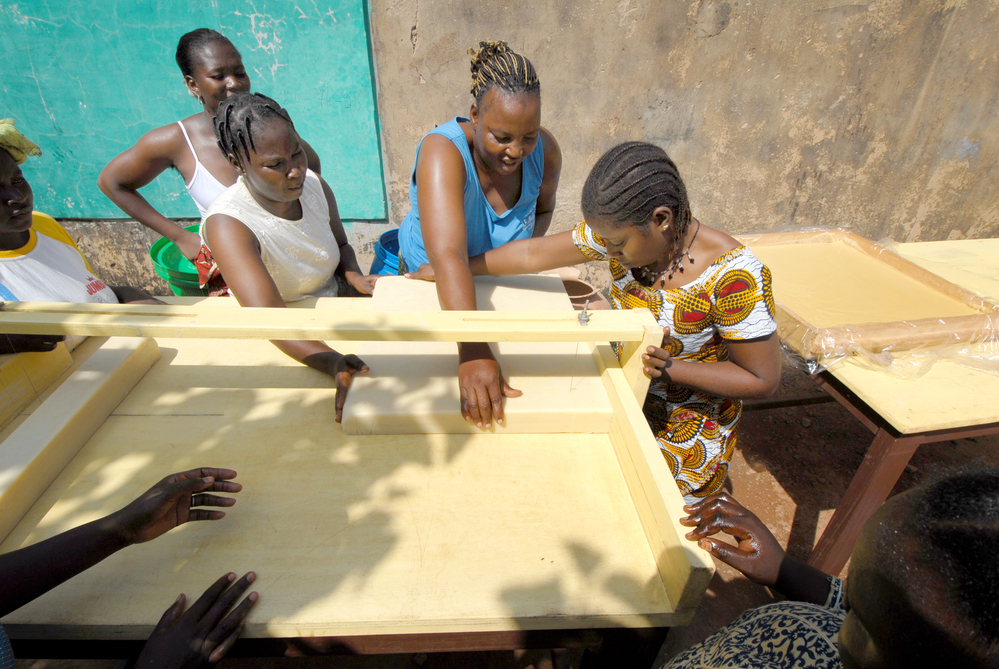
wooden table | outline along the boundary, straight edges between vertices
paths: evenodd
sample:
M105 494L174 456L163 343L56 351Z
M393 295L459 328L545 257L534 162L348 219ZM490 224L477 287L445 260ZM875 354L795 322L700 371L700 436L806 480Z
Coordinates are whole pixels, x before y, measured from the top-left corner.
M265 340L157 339L161 357L110 415L0 545L1 552L32 543L118 509L165 474L201 465L234 467L245 489L223 522L189 524L151 543L129 547L3 619L17 653L84 657L131 654L180 591L194 596L225 571L257 571L260 600L249 619L236 654L295 654L329 652L403 652L596 645L619 657L606 666L626 666L626 646L644 637L654 654L665 627L688 623L713 571L709 556L682 537L682 503L627 378L606 345L596 347L600 372L615 412L609 434L345 435L333 421L334 393L327 378L291 361ZM357 344L339 342L337 348L350 352ZM649 666L640 652L632 660Z
M833 397L875 434L874 439L863 461L811 555L810 564L829 573L838 573L848 560L861 528L874 511L886 500L918 446L923 444L999 433L999 377L945 360L935 363L925 375L916 380L906 380L867 368L855 361L846 360L813 377ZM909 260L989 300L999 303L999 278L993 253L999 252L999 240L962 240L897 245L897 252ZM982 355L995 354L994 348L979 348Z

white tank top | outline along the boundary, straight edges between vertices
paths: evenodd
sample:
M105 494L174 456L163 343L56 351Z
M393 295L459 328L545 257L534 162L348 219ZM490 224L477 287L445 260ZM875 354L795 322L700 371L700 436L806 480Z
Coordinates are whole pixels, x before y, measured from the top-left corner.
M334 273L340 262L339 246L330 227L330 212L320 179L314 172L308 169L301 198L303 217L293 222L266 212L251 196L242 177L215 200L209 208L205 219L215 214L227 215L241 222L254 233L260 245L262 259L284 300L288 302L308 297L336 297L338 288ZM204 220L200 228L202 243L206 244L203 232Z
M208 208L221 193L225 191L227 187L220 183L200 162L185 127L182 122L178 121L186 141L192 153L195 163L195 170L190 182L185 184L186 189L196 205L201 215L202 221L206 218Z

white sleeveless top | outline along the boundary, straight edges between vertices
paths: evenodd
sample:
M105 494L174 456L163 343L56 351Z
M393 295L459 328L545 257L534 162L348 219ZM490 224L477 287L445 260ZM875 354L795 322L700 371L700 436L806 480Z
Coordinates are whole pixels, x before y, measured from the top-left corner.
M200 212L202 221L206 218L208 208L221 193L228 188L220 183L200 162L185 127L182 122L177 121L194 158L195 164L194 173L189 183L185 183L185 187Z
M223 214L239 220L254 233L261 247L261 256L284 301L289 302L308 297L336 297L338 288L334 273L340 262L339 246L330 227L330 212L320 179L314 172L308 169L301 198L302 219L292 221L280 218L266 211L253 199L241 177L212 203L204 219L216 214ZM206 244L203 232L204 220L200 229L202 243Z

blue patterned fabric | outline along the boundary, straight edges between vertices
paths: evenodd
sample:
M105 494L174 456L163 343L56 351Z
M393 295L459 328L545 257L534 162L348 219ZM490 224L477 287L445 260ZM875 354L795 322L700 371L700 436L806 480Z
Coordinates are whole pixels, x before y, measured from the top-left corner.
M0 669L15 669L16 664L12 648L8 638L1 625L0 628Z
M846 615L843 605L843 580L830 577L831 584L829 598L824 606L809 603L785 601L766 605L747 611L732 623L699 644L687 649L666 665L665 669L793 669L803 668L841 669L837 639Z

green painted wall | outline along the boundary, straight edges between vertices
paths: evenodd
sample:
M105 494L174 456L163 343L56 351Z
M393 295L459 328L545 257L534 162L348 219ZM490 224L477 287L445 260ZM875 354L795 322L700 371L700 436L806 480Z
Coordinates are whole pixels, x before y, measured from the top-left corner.
M127 218L96 187L96 177L105 164L149 130L198 112L198 103L188 96L173 56L180 35L199 27L212 27L229 37L241 52L254 90L272 96L288 109L301 135L317 150L323 165L323 174L334 190L343 219L386 219L387 215L368 35L367 8L364 0L281 1L277 0L216 0L212 2L177 2L170 0L52 0L0 5L5 73L0 84L0 117L13 117L21 130L43 148L43 157L30 160L22 167L35 192L36 208L59 218ZM198 217L179 175L172 169L141 191L161 212L171 217Z

